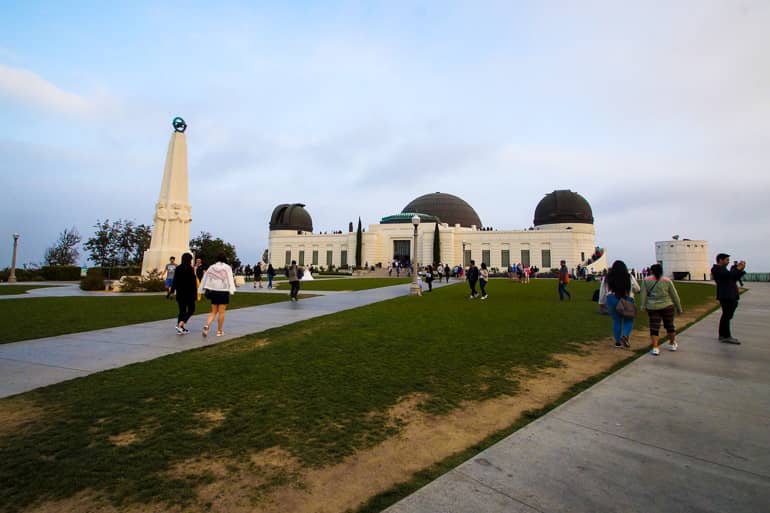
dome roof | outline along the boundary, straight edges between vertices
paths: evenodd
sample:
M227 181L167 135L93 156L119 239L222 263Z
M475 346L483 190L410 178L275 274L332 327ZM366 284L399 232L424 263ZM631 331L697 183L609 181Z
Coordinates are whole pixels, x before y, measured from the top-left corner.
M534 223L535 226L563 223L576 223L593 224L594 220L591 207L587 200L577 193L570 190L556 190L551 193L547 194L538 204L535 210Z
M313 230L312 219L310 215L304 208L304 204L297 203L295 204L282 204L277 206L272 213L270 223L270 230L298 230L312 232Z
M456 224L467 227L474 226L481 228L482 226L481 220L476 212L467 202L456 196L444 193L437 192L418 197L405 206L401 213L419 213L431 215L439 219L441 223L446 223L452 226Z

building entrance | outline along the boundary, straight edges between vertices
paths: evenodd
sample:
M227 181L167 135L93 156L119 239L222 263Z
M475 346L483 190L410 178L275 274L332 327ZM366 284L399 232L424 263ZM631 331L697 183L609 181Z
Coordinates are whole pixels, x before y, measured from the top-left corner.
M410 262L411 240L393 240L393 259L399 262L403 266Z

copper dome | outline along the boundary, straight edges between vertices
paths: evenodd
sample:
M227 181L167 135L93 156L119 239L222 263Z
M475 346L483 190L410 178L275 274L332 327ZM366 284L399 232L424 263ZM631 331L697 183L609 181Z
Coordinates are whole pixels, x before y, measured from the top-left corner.
M538 204L535 210L534 223L535 226L564 223L576 223L593 224L594 220L591 207L587 200L577 193L570 190L557 190L546 195Z
M445 193L435 192L437 193L427 194L419 197L410 202L402 211L402 213L418 213L431 215L439 219L441 223L446 223L452 226L456 224L467 227L475 226L480 229L482 226L481 220L476 212L469 204L459 197Z
M270 223L270 230L299 230L309 232L313 231L312 219L310 215L304 208L304 204L297 203L295 204L282 204L277 206L272 213Z

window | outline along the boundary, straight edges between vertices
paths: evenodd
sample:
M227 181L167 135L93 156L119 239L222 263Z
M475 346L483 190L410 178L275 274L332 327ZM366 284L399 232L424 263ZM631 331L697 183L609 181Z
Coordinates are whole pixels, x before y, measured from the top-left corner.
M501 253L501 267L503 267L507 269L510 265L510 251L508 250L502 250Z
M291 261L291 250L286 250L285 255L285 264L286 266L290 265Z
M319 261L319 254L318 250L313 250L312 253L312 265L317 266Z
M304 258L305 252L304 250L300 250L299 252L298 261L298 265L303 266L304 264Z
M333 251L331 250L327 250L326 253L326 264L327 266L331 266L333 263Z
M463 263L464 267L468 267L470 265L471 255L471 250L469 249L464 251L464 261Z
M542 263L542 267L546 269L551 267L551 253L550 249L544 249L543 248L541 257Z
M490 263L491 251L487 249L486 250L482 250L482 263L486 264L487 267L490 267Z
M348 254L347 250L342 250L341 253L341 267L346 267L347 265L347 254Z
M585 258L585 253L583 252L581 252L581 263L584 263L586 259Z
M523 267L527 267L531 265L530 262L530 250L528 249L524 249L526 250L521 250L521 264Z

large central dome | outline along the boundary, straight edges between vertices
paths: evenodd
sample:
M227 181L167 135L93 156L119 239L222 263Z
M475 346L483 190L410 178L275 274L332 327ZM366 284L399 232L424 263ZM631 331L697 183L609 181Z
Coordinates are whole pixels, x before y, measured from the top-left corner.
M572 223L578 223L593 224L594 220L591 207L585 198L579 194L570 190L556 190L546 195L535 208L534 225L538 226L551 224Z
M466 227L476 226L478 228L482 227L481 221L477 213L467 202L456 196L444 193L436 192L437 193L427 194L419 197L410 202L402 211L402 213L419 213L431 215L439 219L441 223L446 223L452 226L456 224Z

